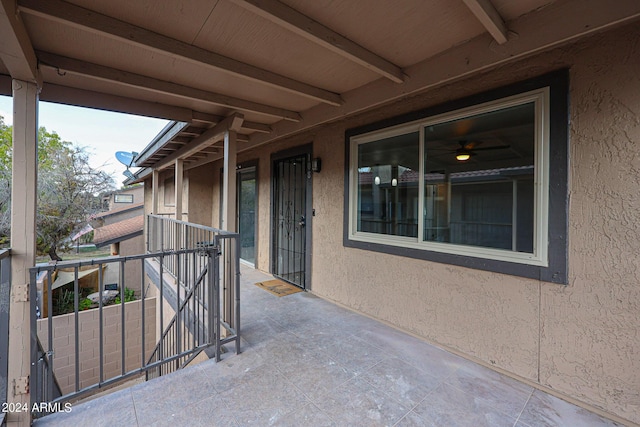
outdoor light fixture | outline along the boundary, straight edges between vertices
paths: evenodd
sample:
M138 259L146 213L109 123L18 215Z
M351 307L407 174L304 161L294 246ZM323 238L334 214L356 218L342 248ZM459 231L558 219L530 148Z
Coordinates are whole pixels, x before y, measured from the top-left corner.
M398 183L396 178L393 178L391 182L391 185L394 187L396 187Z
M374 179L374 184L376 185L380 185L380 178L381 177L377 176Z
M311 169L312 171L317 173L320 172L321 168L321 159L319 158L313 158L311 162Z
M464 149L460 149L456 150L456 160L463 162L469 160L472 155L473 154L469 151Z

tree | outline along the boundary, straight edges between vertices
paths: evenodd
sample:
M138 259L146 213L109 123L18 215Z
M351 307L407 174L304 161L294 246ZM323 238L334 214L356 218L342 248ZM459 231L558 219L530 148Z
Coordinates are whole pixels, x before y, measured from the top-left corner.
M10 222L10 207L11 185L11 159L12 137L12 128L4 123L4 118L0 115L0 245L5 246L9 244Z
M114 182L109 174L91 167L86 149L62 140L56 132L49 132L42 126L38 132L38 181L36 226L37 240L37 251L41 254L48 254L52 260L61 260L57 252L69 246L72 233L83 226L88 216L100 210L100 193L114 189ZM7 242L10 226L11 146L11 126L6 126L0 116L0 233Z

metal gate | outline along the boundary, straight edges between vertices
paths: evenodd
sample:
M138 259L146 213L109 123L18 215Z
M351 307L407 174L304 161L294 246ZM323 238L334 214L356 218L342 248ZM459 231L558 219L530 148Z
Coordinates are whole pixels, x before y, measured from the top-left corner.
M274 185L273 238L272 273L278 277L302 288L306 288L306 257L307 235L306 225L307 221L307 187L310 180L308 169L309 159L309 154L304 154L274 161Z

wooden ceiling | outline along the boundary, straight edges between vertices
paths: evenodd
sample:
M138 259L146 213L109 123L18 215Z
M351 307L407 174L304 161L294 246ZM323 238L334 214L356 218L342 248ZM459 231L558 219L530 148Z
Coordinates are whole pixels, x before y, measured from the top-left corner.
M609 27L640 18L640 2L633 0L389 0L194 0L186 1L164 0L0 0L0 94L11 95L11 78L41 83L41 100L177 120L151 144L158 151L140 163L151 168L181 149L188 167L222 157L201 135L229 116L239 118L239 150L246 149L398 99ZM197 143L199 150L181 148Z

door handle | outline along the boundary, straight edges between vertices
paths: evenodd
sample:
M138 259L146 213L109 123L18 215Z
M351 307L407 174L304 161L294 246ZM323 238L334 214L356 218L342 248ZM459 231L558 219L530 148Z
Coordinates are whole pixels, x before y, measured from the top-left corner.
M303 216L305 215L301 216L300 221L298 223L299 226L304 227L305 227L306 223L305 216Z

